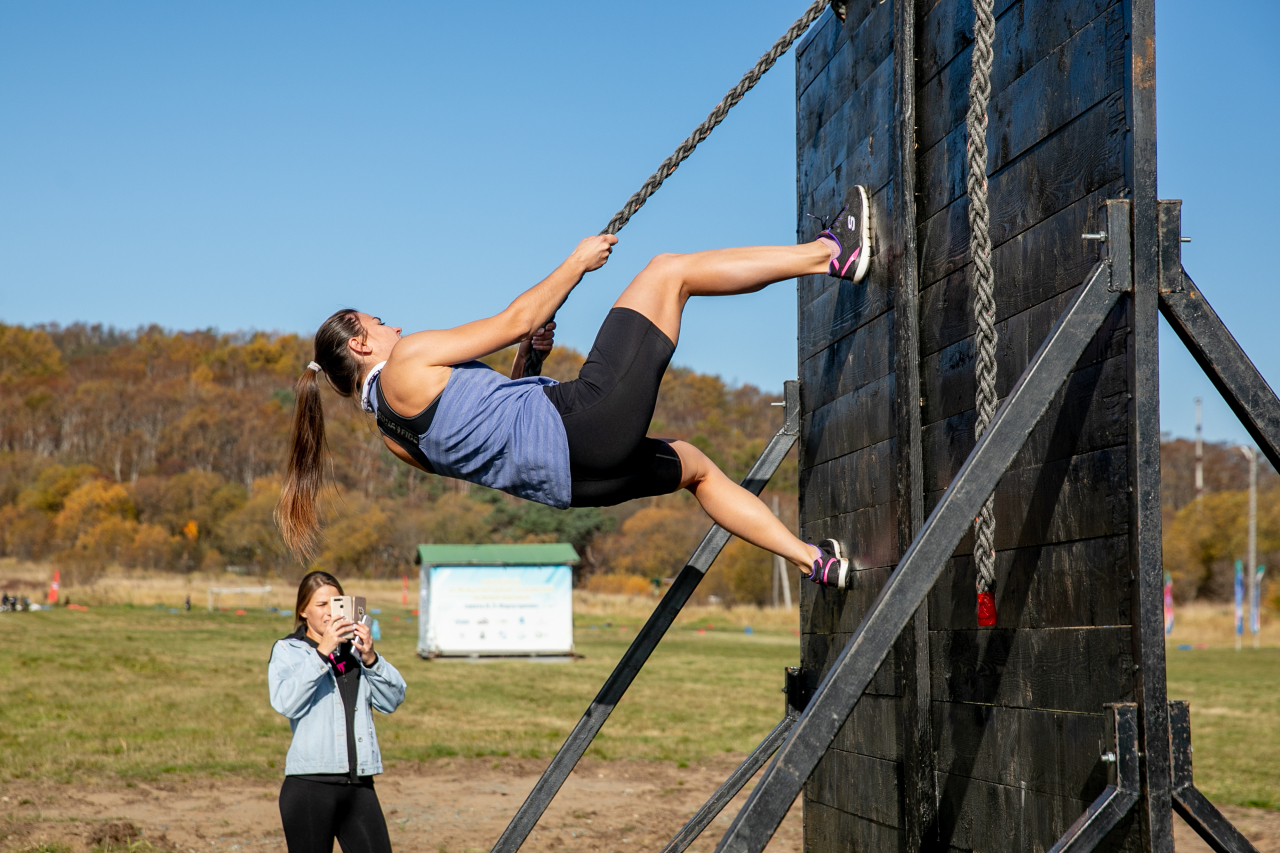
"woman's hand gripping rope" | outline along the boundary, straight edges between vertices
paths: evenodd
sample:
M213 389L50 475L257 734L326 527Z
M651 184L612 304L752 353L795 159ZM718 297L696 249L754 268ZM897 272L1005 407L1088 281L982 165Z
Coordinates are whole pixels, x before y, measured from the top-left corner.
M546 324L538 329L530 340L521 343L518 348L510 376L513 380L528 376L540 375L543 362L553 346L556 325L553 314ZM568 260L577 263L584 273L594 271L605 265L618 238L610 233L582 239Z

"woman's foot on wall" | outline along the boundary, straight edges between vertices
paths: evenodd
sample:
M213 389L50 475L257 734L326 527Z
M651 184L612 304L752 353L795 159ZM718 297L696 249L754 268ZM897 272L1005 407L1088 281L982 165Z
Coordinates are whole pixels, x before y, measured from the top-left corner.
M821 586L827 586L843 589L847 588L850 575L850 562L844 555L842 545L836 539L825 539L810 547L817 549L818 553L813 562L812 570L808 577L813 582Z
M828 275L858 283L864 279L869 267L870 254L869 203L865 187L857 185L855 202L850 206L843 207L817 238L831 249L831 258Z

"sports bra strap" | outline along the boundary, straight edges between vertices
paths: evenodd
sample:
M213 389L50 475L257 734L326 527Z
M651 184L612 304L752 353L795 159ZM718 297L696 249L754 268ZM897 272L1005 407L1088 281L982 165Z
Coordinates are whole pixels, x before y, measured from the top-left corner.
M419 439L430 427L435 415L441 395L436 397L422 412L411 418L406 418L393 411L386 401L381 385L379 376L374 378L374 386L377 399L377 422L381 432L402 448L421 466L429 473L436 474L436 470L419 445Z

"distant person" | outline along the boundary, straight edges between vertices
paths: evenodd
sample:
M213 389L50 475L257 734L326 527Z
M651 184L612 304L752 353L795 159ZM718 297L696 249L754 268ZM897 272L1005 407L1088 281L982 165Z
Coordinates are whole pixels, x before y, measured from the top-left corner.
M191 610L191 598L188 593L185 597L184 606L184 610L188 612Z
M688 488L713 520L738 537L791 561L817 583L845 588L850 572L842 544L830 538L810 545L795 537L760 499L728 478L703 452L685 441L647 438L662 378L677 345L683 309L690 297L752 293L781 280L824 273L857 281L866 274L869 248L866 193L860 187L856 211L841 211L816 241L802 245L724 249L681 255L658 255L623 291L606 318L577 379L562 383L539 376L524 377L525 355L530 348L544 354L553 347L553 316L585 274L605 265L617 238L611 235L588 237L558 268L496 315L447 330L417 332L401 339L401 328L384 325L381 319L349 308L336 312L322 324L314 338L314 358L296 384L297 404L288 465L277 515L287 546L300 556L311 552L319 525L316 501L324 470L325 434L318 375L322 371L337 394L356 398L365 411L374 414L388 449L403 461L425 471L477 483L558 508L605 506ZM475 360L521 343L510 379Z
M285 761L285 779L278 798L288 853L331 853L335 837L345 853L389 853L391 847L387 828L372 778L383 771L371 709L392 714L404 699L406 686L402 676L385 658L376 653L368 626L330 617L330 598L343 594L339 580L324 571L307 573L299 585L295 609L295 632L273 644L268 670L270 701L275 710L289 719L293 736ZM341 640L355 630L354 643Z

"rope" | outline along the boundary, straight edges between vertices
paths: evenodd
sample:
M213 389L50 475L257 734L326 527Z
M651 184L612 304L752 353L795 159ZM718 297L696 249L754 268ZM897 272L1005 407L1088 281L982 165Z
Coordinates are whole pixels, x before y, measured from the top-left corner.
M776 62L824 11L829 4L843 21L842 3L831 0L815 0L809 7L725 96L702 123L690 134L629 199L623 207L612 218L600 234L617 234L675 170L696 148L773 66ZM524 376L540 375L545 355L530 347L526 355Z
M976 324L975 347L976 409L975 440L985 432L997 410L996 381L997 376L994 278L991 260L990 214L986 176L988 157L986 136L995 25L992 0L974 0L974 40L967 120L968 148L967 190L969 198L970 247L975 291L973 311ZM974 523L975 540L974 555L977 569L978 619L980 625L989 626L995 624L995 610L992 589L995 579L994 536L995 532L994 497L989 495Z
M617 234L663 183L726 116L729 112L823 12L832 0L816 0L757 63L726 95L689 137L682 142L614 216L600 234Z

